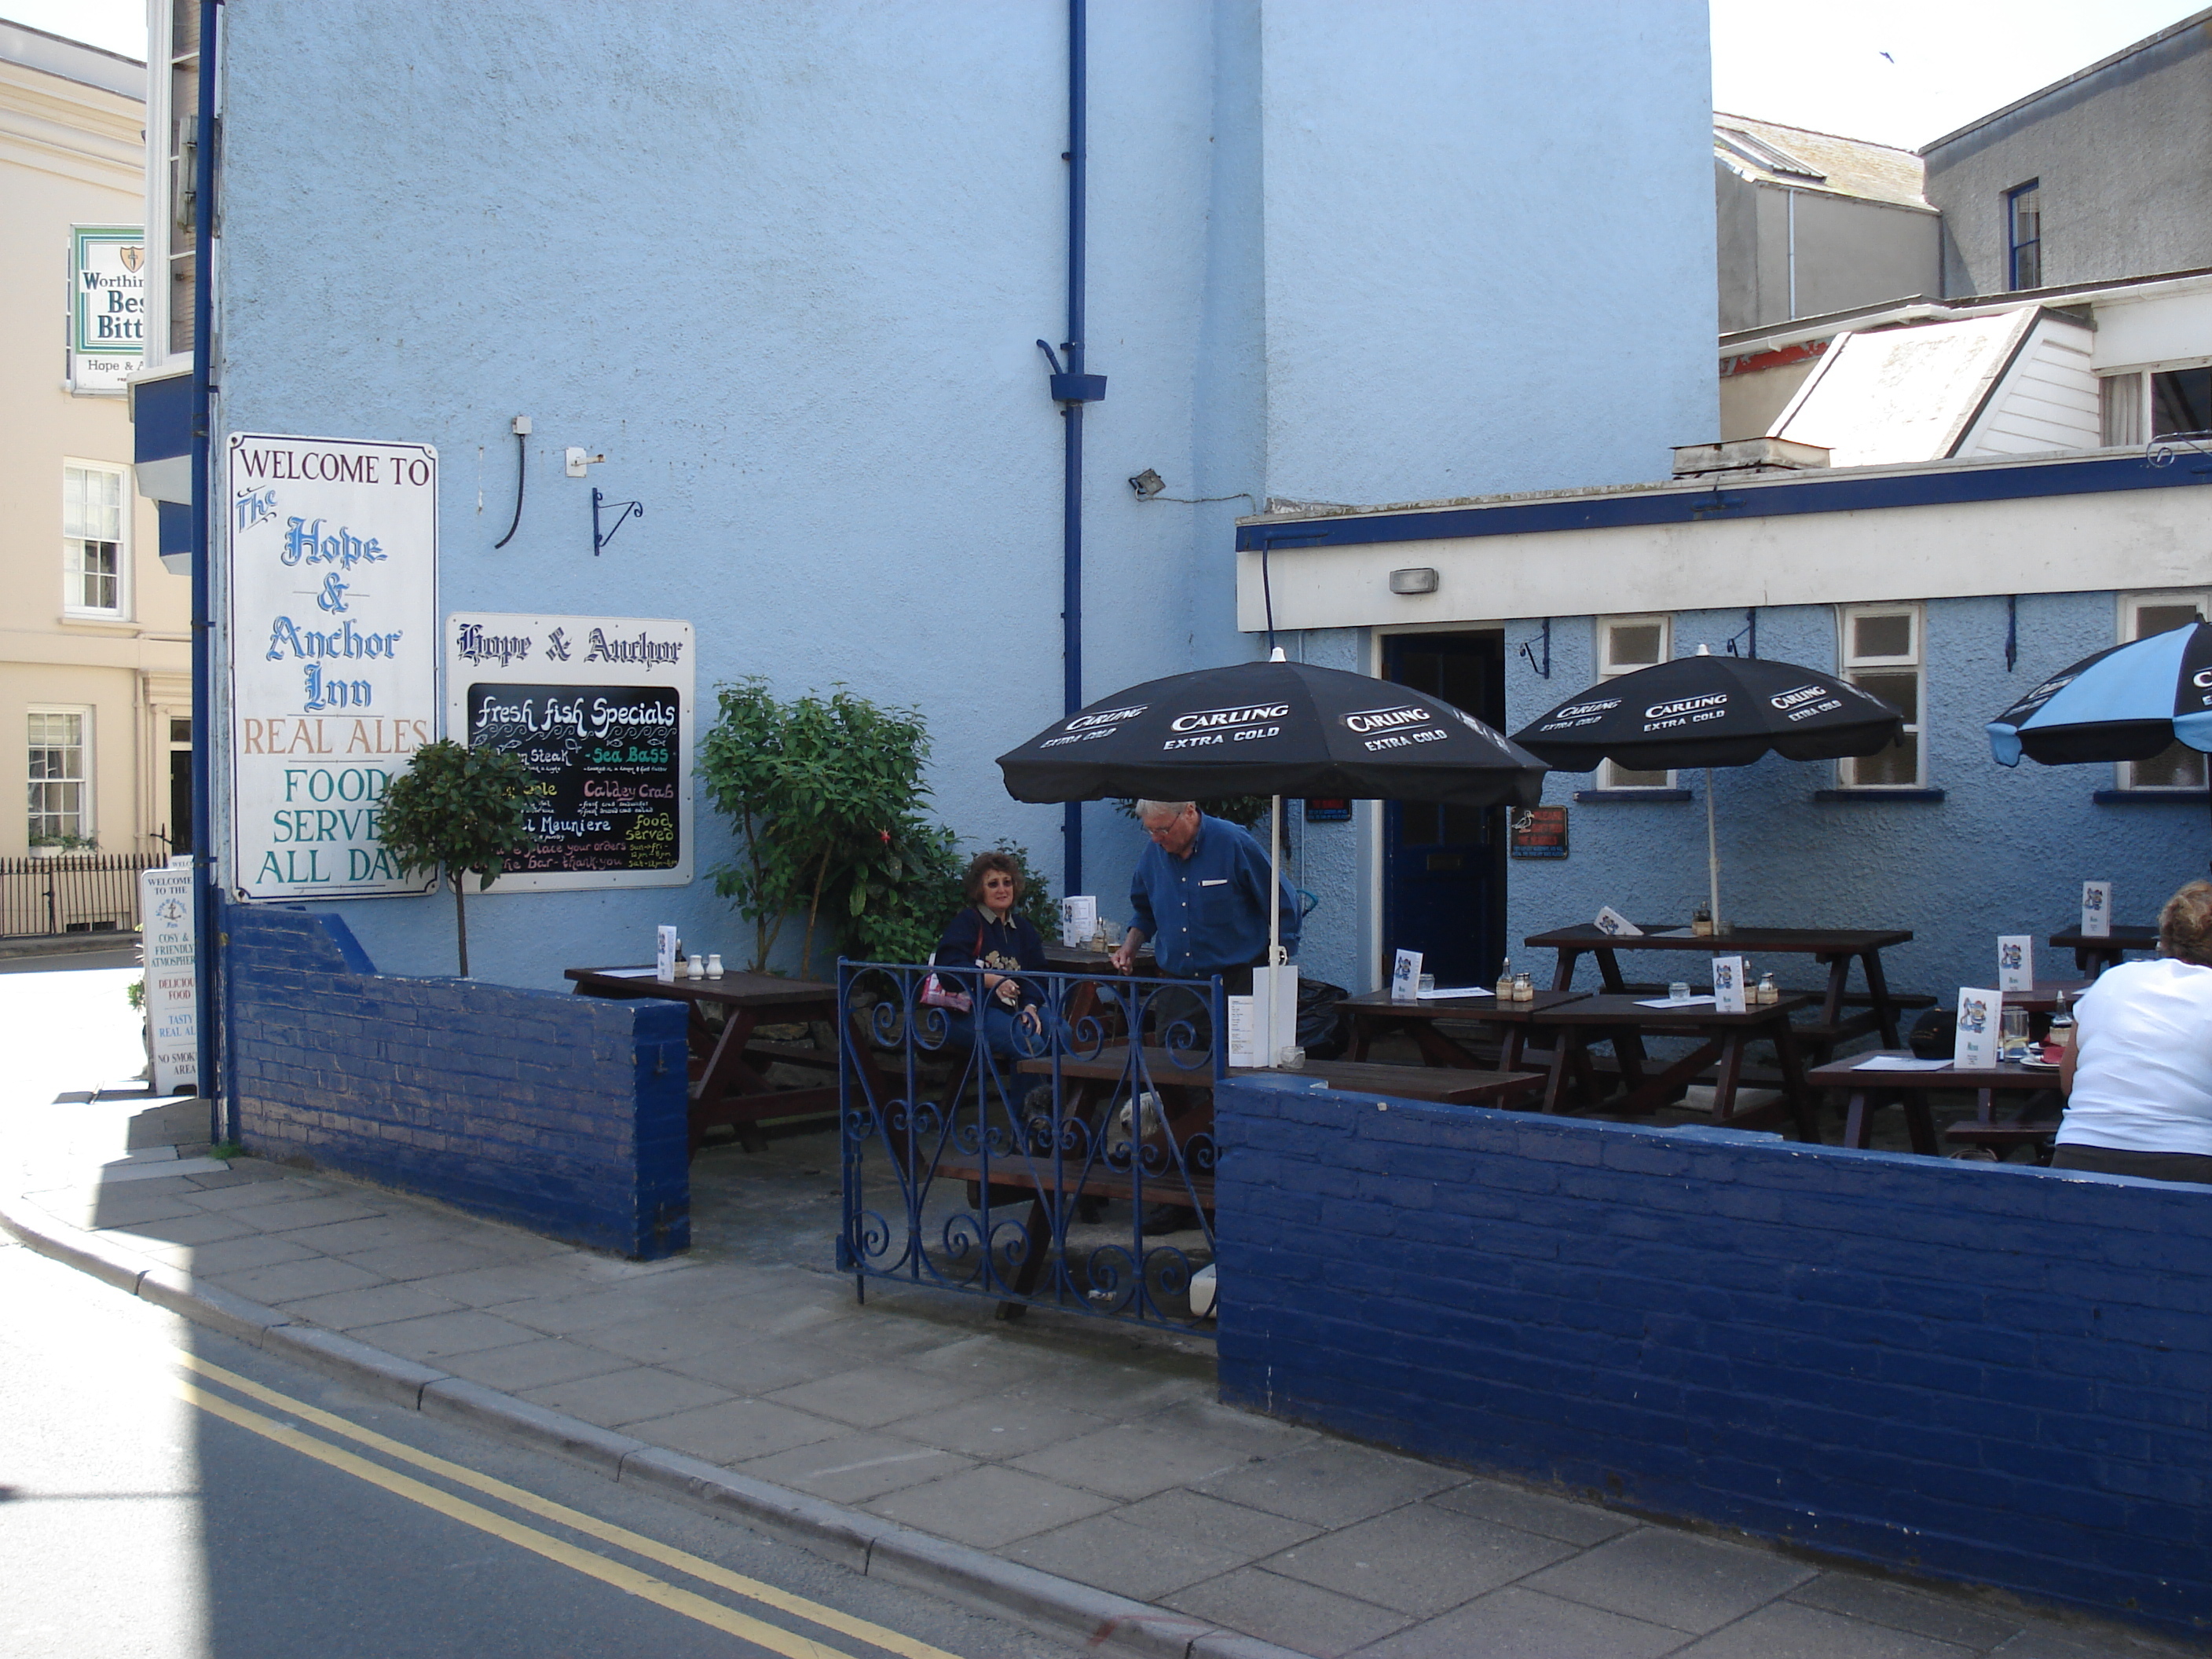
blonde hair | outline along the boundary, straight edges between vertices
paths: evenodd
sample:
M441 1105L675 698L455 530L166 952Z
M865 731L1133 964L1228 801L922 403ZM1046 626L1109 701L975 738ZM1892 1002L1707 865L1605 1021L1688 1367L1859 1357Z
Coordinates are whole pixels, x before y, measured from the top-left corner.
M2201 879L2190 882L2176 892L2161 908L2159 922L2160 954L2199 965L2212 966L2212 883Z

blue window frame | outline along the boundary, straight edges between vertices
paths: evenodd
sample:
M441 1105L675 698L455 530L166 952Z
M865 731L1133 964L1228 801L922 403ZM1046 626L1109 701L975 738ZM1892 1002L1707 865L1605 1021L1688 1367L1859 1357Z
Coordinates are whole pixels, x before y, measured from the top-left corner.
M2006 192L2008 243L2008 288L2013 290L2032 289L2043 286L2043 270L2040 252L2039 180L2031 180Z

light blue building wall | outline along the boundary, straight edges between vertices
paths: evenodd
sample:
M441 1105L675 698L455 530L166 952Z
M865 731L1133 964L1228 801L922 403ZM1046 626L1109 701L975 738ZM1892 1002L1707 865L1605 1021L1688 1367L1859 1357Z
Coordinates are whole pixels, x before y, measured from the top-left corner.
M427 441L441 453L442 608L689 617L697 628L700 685L761 673L784 696L836 685L924 711L935 740L935 810L973 845L1012 835L1058 876L1059 811L1008 800L989 760L1060 713L1060 424L1033 340L1064 332L1066 10L1055 3L580 6L505 0L434 12L260 0L225 15L218 374L222 429ZM1258 650L1236 624L1232 520L1272 496L1365 500L1625 481L1662 471L1667 445L1715 429L1708 77L1703 9L1585 0L1537 7L1459 0L1102 0L1090 8L1089 366L1110 388L1086 413L1085 695ZM743 930L703 878L682 889L472 897L471 953L482 977L554 986L564 964L642 958L660 921L700 948L737 951ZM1304 848L1305 884L1323 897L1308 965L1343 981L1372 953L1354 825ZM450 906L389 898L339 907L387 972L448 970ZM1121 915L1137 832L1104 805L1087 809L1087 889ZM587 506L592 485L647 510L594 558ZM528 493L514 541L494 551L513 506L515 414L531 416ZM1200 505L1137 501L1123 480L1150 466L1176 495L1238 497ZM727 836L702 805L699 869L726 856ZM606 455L588 481L561 475L568 445ZM1302 649L1356 666L1357 641L1315 639Z

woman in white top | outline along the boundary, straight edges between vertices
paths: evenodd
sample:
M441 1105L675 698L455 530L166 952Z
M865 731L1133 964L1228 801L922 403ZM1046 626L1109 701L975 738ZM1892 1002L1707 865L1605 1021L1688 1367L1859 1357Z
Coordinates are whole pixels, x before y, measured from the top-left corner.
M2052 1159L2053 1167L2212 1184L2212 883L2196 880L2178 891L2160 911L2159 958L2112 967L2082 995L2076 1011L2075 1042L2064 1057L2060 1082L2069 1098Z

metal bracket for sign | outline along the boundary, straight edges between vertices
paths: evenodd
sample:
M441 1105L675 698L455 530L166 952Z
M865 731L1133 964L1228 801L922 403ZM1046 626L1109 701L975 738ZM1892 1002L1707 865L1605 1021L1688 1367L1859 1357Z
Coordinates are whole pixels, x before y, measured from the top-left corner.
M626 520L633 516L641 519L643 513L641 503L636 501L617 502L608 501L596 486L592 489L592 506L595 556L599 556ZM617 509L612 523L602 530L602 507Z
M2212 459L2212 432L2191 432L2164 434L2148 445L2145 457L2148 466L2160 467L2170 465L2177 456L2185 454ZM2199 465L2191 467L2191 471L2200 473L2212 471L2212 465Z
M1548 680L1552 674L1552 659L1551 644L1552 620L1547 617L1543 622L1540 636L1542 646L1542 659L1540 665L1533 648L1535 640L1525 641L1519 645L1517 654L1526 659L1534 672L1540 677Z
M1729 655L1753 659L1757 659L1756 608L1747 609L1747 621L1745 628L1724 641L1724 649ZM1738 651L1738 641L1744 641L1744 649Z

